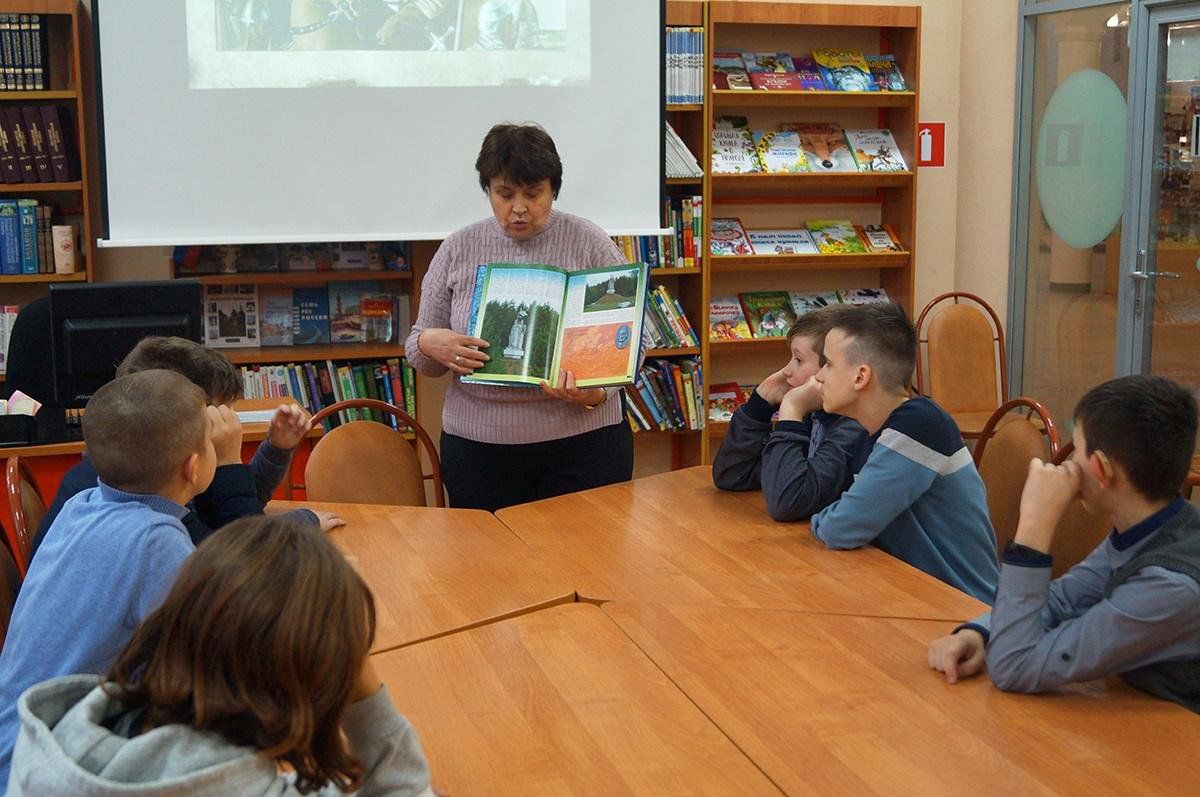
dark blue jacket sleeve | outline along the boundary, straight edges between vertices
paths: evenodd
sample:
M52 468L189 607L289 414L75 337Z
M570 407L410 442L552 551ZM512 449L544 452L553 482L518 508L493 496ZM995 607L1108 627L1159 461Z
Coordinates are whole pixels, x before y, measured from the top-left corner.
M193 503L198 522L209 529L203 536L240 517L263 514L263 505L258 498L255 480L249 467L243 464L231 464L218 467L211 484L206 491L196 496Z
M813 434L812 413L803 421L779 421L762 452L761 483L769 514L777 521L803 520L836 501L850 485L856 472L863 464L870 447L869 437L865 429L855 421L841 416L823 415L824 432L815 449L809 450Z
M715 486L722 490L745 491L760 489L760 474L762 453L772 429L770 420L775 408L755 391L746 403L736 409L731 418L728 430L713 461L713 478Z

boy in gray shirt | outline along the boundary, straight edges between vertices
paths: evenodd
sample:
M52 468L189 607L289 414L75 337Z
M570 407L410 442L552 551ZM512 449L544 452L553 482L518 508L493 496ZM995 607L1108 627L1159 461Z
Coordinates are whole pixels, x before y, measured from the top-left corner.
M1190 467L1197 433L1197 403L1189 390L1162 377L1131 376L1112 380L1090 390L1075 407L1074 455L1060 467L1033 459L1022 497L1017 533L1005 552L994 610L932 643L928 655L930 666L944 673L949 682L978 673L985 661L992 681L1005 691L1042 692L1066 683L1120 674L1130 685L1200 713L1200 511L1178 495ZM1052 582L1050 548L1062 513L1077 494L1091 511L1111 517L1114 528L1109 538L1066 574Z

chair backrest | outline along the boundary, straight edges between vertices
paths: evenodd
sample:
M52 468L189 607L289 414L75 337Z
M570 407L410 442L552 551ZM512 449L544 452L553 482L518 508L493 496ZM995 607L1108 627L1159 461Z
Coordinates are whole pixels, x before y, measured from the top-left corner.
M401 426L411 429L416 439L412 441L383 423L361 420L343 423L321 437L314 446L305 467L303 486L292 479L293 487L304 489L308 500L335 502L425 506L426 502L425 479L432 481L436 506L445 507L445 500L438 455L431 438L410 415L392 404L372 399L351 399L328 406L312 417L315 424L330 416L351 409L368 409L394 416ZM425 453L430 472L424 473L417 446Z
M1006 400L1008 392L1003 328L998 316L986 301L976 295L964 292L949 292L936 297L924 307L917 320L918 348L916 375L918 393L931 397L950 413L990 411Z
M1075 498L1068 506L1060 522L1052 543L1050 552L1053 558L1053 576L1058 577L1077 564L1103 542L1112 529L1109 518L1094 514L1087 510L1080 499ZM1073 454L1074 448L1073 442L1068 440L1054 459L1055 464L1061 464Z
M1020 397L1002 404L986 422L975 448L974 459L986 488L989 514L996 536L999 555L1016 533L1021 496L1031 459L1051 460L1058 452L1058 432L1050 413L1039 401L1025 397ZM1035 415L1041 427L1033 421Z
M19 588L22 580L16 562L6 546L0 546L0 651L2 651L4 642Z
M11 526L8 530L10 550L17 564L19 573L23 577L27 569L32 550L33 536L46 512L46 504L28 467L17 455L8 458L6 470L6 489L8 497Z

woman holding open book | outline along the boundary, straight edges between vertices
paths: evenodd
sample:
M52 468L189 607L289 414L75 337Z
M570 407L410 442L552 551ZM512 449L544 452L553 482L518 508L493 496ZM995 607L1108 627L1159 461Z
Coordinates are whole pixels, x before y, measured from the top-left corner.
M623 255L602 229L585 219L552 209L562 183L562 165L553 140L540 126L501 124L487 132L476 162L480 185L489 199L493 215L452 233L440 246L422 283L419 315L406 342L406 354L415 368L427 376L453 375L444 403L441 445L442 472L452 506L494 510L511 505L630 479L632 474L632 433L624 418L617 388L577 388L573 373L560 371L554 383L543 382L539 388L462 383L461 377L475 372L494 358L518 359L535 326L529 318L513 320L513 328L521 324L519 336L512 330L494 345L467 333L477 266L490 263L546 264L570 271L624 263Z

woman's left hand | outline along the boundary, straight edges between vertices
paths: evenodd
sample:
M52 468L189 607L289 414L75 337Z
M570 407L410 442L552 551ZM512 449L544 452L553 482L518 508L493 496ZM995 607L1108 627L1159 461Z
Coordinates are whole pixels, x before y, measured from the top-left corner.
M581 389L576 386L573 372L560 370L556 385L552 387L547 381L541 381L541 388L546 394L564 401L577 404L582 406L593 407L598 405L606 399L606 391L602 388L595 388Z

